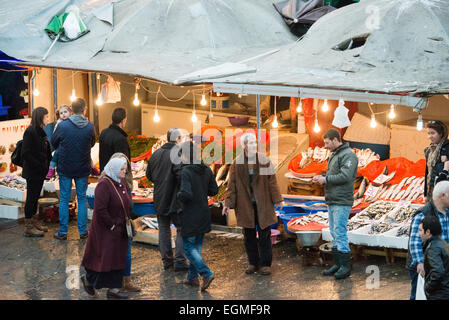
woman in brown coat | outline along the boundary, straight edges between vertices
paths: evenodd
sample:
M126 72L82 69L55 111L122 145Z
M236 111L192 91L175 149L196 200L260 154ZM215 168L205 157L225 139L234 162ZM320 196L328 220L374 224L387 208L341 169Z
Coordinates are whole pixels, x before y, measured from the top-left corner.
M109 298L128 299L127 293L119 291L122 285L124 271L126 263L128 247L128 238L126 230L126 217L129 217L130 199L126 188L126 184L124 180L127 166L126 160L122 158L114 158L109 161L104 170L105 176L98 183L95 190L95 197L93 218L83 259L81 265L86 269L86 275L81 278L84 288L89 295L95 295L95 289L108 288L107 297Z
M249 267L246 271L247 275L258 271L263 275L267 275L271 274L272 255L271 234L271 225L278 222L274 211L275 204L280 204L283 208L283 200L277 182L274 169L269 158L265 155L257 153L257 140L254 134L247 133L241 137L241 144L245 151L233 161L230 170L230 182L226 194L225 205L223 209L223 214L227 214L229 209L235 209L236 216L238 225L244 228L244 242L249 262ZM258 233L258 239L256 236L256 230Z

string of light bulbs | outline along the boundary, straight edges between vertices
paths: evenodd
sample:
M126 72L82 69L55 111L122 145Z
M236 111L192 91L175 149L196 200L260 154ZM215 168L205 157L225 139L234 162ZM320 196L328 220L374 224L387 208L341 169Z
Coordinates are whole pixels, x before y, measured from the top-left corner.
M274 128L278 128L279 125L277 119L277 98L275 95L274 100L274 118L272 123L272 127Z

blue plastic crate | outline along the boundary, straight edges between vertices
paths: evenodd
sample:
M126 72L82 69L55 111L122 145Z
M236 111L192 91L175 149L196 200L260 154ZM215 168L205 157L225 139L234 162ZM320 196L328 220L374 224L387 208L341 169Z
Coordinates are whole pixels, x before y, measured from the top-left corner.
M154 204L141 204L135 203L133 206L133 212L138 216L142 216L146 215L155 214Z

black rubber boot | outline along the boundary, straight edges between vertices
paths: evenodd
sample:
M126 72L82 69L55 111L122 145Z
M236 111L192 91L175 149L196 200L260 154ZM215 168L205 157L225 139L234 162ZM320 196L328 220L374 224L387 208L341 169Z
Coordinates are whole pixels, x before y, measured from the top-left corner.
M346 253L339 252L340 258L340 266L339 270L335 273L335 278L338 279L342 279L347 278L350 274L351 271L350 262L351 253L350 252Z
M337 249L333 247L332 250L332 252L334 263L335 264L328 269L327 269L322 272L322 275L327 276L331 276L335 274L339 269L340 267L340 263L339 259L340 259L339 253Z

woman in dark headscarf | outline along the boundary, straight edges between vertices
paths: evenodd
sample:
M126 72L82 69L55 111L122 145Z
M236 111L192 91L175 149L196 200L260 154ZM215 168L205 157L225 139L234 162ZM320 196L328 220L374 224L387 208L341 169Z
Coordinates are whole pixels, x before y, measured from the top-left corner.
M435 181L444 168L444 163L449 160L449 151L448 128L442 121L429 121L427 125L429 141L431 141L431 145L424 150L426 161L425 186L424 187L424 198L426 202L432 198L432 193Z

